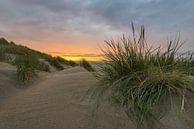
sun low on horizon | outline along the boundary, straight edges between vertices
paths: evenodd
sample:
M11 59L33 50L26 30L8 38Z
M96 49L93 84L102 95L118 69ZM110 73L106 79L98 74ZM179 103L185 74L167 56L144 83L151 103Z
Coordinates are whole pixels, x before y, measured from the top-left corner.
M67 60L78 61L80 61L84 59L88 61L100 61L104 60L103 57L99 57L91 56L93 57L89 56L59 56Z
M18 44L21 44L36 50L47 53L53 56L60 56L69 60L77 61L84 58L90 61L98 61L103 59L101 50L101 46L104 46L104 40L115 38L117 41L117 37L125 33L129 33L131 25L130 24L132 20L137 27L143 24L148 31L148 38L151 43L162 44L166 43L166 39L173 37L179 32L184 41L186 41L185 49L194 48L194 39L192 35L194 35L194 18L193 14L194 2L190 0L186 2L179 0L118 0L84 0L86 1L78 0L5 0L0 0L0 37L3 37Z

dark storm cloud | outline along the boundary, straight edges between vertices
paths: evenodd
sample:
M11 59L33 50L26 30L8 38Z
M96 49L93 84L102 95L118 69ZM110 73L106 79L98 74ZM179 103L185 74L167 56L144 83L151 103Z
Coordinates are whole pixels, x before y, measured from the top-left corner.
M181 32L183 36L187 39L191 47L194 40L194 38L190 35L194 35L194 14L193 16L194 8L194 1L192 0L182 1L184 0L7 0L5 1L0 1L0 27L2 27L1 34L4 33L11 35L13 35L14 31L11 31L17 26L22 28L20 36L24 37L33 33L35 39L39 38L40 33L44 35L49 35L55 38L62 38L65 34L65 38L73 38L72 36L78 35L82 36L82 35L86 34L92 37L99 37L101 39L104 35L115 34L128 31L130 27L130 22L133 21L138 25L144 24L149 29L151 34L159 34L152 37L158 37L167 36L172 33ZM31 32L25 33L25 29L31 30L29 31Z
M155 27L161 28L165 27L167 29L176 29L172 27L176 27L179 26L179 29L185 29L181 27L185 27L189 28L191 26L183 23L190 21L188 22L192 23L194 19L193 10L194 12L194 1L190 0L186 1L178 0L138 0L137 1L133 0L132 1L124 0L119 1L117 0L112 0L111 2L108 0L100 0L95 3L92 4L90 8L93 13L93 16L97 18L96 20L104 22L105 21L110 25L114 27L118 27L117 29L121 28L119 27L125 28L130 25L129 24L131 20L133 20L138 24L144 24Z

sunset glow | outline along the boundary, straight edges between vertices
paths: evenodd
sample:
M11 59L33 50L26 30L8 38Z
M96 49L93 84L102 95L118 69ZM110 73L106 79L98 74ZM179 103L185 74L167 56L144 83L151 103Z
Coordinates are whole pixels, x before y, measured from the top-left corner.
M130 22L133 21L135 26L144 25L147 30L149 30L147 38L148 37L150 43L162 44L166 43L166 39L175 37L176 33L181 31L181 39L186 42L185 49L190 49L194 48L194 37L193 39L194 31L194 17L193 13L194 3L192 0L187 0L187 2L178 0L125 0L85 0L87 1L79 0L12 0L0 0L0 37L3 37L18 44L21 44L33 49L50 54L53 56L60 56L74 60L79 60L84 57L85 58L92 61L101 60L101 58L92 55L100 55L100 46L104 46L104 40L114 37L117 41L117 37L125 33L130 32Z
M101 57L94 57L80 56L76 56L78 57L72 56L63 56L63 58L68 60L79 61L83 59L83 58L87 60L88 61L101 61L105 58Z

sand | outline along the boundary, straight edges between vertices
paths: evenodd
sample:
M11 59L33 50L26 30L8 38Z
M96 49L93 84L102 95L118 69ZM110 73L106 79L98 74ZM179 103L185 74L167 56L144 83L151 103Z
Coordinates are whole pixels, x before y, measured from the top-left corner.
M23 89L19 89L15 88L15 83L14 73L17 71L14 67L5 63L0 63L0 84L1 88L0 92L1 96L0 103L0 129L91 129L95 128L100 129L134 129L133 125L130 121L126 123L125 115L115 111L108 105L103 107L101 111L94 118L91 113L94 113L93 106L86 98L83 99L88 89L95 85L97 81L92 74L88 72L84 69L80 67L75 67L66 69L62 71L48 74L40 74L39 79L32 84L27 88ZM178 119L178 120L171 119L170 115L164 119L165 124L168 129L194 129L194 95L190 93L186 112L184 113L183 120Z
M6 63L0 63L0 105L2 101L17 92L17 89L15 88L16 80L16 68L11 65L10 65Z

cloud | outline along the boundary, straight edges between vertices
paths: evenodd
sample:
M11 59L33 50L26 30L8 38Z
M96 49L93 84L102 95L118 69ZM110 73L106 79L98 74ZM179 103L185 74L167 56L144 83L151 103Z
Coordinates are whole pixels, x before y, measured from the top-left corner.
M130 23L132 19L137 26L144 24L148 29L150 38L157 41L164 39L168 36L176 33L180 31L183 37L187 40L188 44L187 47L194 47L193 43L194 39L192 35L194 34L194 17L193 13L194 9L194 0L189 0L185 1L179 0L110 0L65 0L8 0L4 1L0 1L0 35L8 37L15 37L28 40L32 42L37 40L46 46L48 42L52 42L62 44L57 42L63 41L64 47L68 45L78 45L83 48L83 44L91 47L97 45L100 40L102 43L106 36L114 36L120 33L130 31Z

